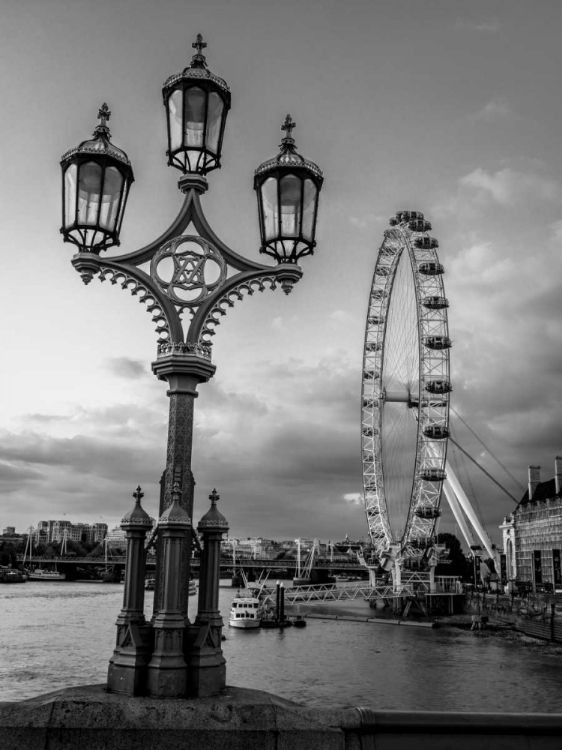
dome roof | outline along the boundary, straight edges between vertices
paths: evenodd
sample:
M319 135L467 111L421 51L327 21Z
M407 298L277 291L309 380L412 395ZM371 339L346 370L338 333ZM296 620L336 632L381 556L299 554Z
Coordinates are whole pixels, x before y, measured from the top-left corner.
M160 525L163 523L168 525L179 524L191 526L191 520L186 510L180 505L181 489L178 481L175 481L173 486L172 495L172 503L162 514L159 520Z
M109 128L106 124L111 115L106 103L104 103L97 114L100 119L100 124L95 128L92 139L86 140L82 142L76 147L66 152L61 159L61 164L70 161L74 156L86 154L109 156L125 164L130 167L132 173L131 163L126 153L121 149L110 142L111 135Z
M142 507L140 502L144 494L141 490L139 485L133 495L136 501L135 505L131 511L122 518L122 525L129 525L152 526L152 520Z
M286 133L280 145L281 150L277 156L262 163L255 171L255 178L268 171L280 168L294 169L295 167L307 170L313 174L317 182L323 182L323 174L319 167L314 163L306 159L296 151L295 141L292 137L291 132L296 125L293 121L290 115L287 115L282 128Z
M202 53L202 49L208 45L203 40L201 34L198 34L196 42L191 45L198 51L192 57L191 64L180 73L170 76L163 85L163 94L165 99L169 89L174 87L177 83L186 80L210 81L225 92L229 100L230 96L230 89L227 83L221 78L215 75L208 70L205 56Z
M198 530L200 531L209 530L228 531L228 522L220 512L217 507L216 504L220 497L216 491L216 489L213 489L212 493L208 496L211 501L211 507L207 513L203 516L198 525Z

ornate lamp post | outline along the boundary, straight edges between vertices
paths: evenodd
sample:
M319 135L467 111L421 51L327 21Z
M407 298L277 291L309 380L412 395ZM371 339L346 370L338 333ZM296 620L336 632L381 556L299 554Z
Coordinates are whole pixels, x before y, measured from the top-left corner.
M103 104L93 140L86 141L62 156L63 184L63 238L79 247L71 261L87 285L94 276L122 285L146 305L158 333L157 356L151 367L157 378L168 382L169 424L164 487L160 516L171 506L174 480L179 478L179 503L192 523L194 479L191 470L193 411L198 385L209 380L216 370L211 361L211 339L227 308L255 290L280 286L287 294L302 275L299 258L314 251L318 197L323 179L320 169L297 153L291 133L295 125L288 115L283 126L285 133L278 156L263 163L255 172L261 239L260 251L275 257L277 266L265 266L238 255L216 236L203 213L201 198L208 188L206 174L220 166L223 135L231 96L226 82L209 71L203 51L206 45L198 34L191 65L164 82L163 95L168 127L168 164L183 172L177 186L186 197L176 219L161 237L141 249L123 255L101 258L102 251L118 243L128 191L134 175L127 155L111 143L107 122L111 113ZM162 569L162 545L158 543L153 625L166 608L170 589L187 591L189 576L189 553L175 569ZM177 695L179 682L153 679L161 695ZM182 596L182 615L188 628L187 596ZM160 663L166 664L165 651L167 641L161 646ZM197 680L187 679L182 684L197 684ZM148 271L140 267L149 262ZM190 544L191 524L187 533Z

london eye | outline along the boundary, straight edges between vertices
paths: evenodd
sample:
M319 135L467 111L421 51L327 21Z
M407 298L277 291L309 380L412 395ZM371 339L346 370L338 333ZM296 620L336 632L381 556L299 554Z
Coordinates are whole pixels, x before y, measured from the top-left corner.
M447 475L445 471L449 433L449 395L452 389L449 372L449 352L451 345L443 280L444 269L437 255L438 241L430 235L431 225L419 211L400 211L391 220L378 253L370 292L366 324L362 376L361 429L364 500L370 536L376 557L382 562L390 558L399 565L416 560L421 563L435 543L435 527L440 514L442 488Z

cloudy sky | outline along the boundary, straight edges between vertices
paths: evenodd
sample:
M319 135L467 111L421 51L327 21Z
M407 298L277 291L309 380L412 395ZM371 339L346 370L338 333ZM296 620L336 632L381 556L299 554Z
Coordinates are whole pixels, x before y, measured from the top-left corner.
M325 170L316 255L303 261L304 277L289 297L268 291L230 310L214 338L216 377L199 391L195 430L196 521L206 509L209 491L216 486L234 536L261 535L276 538L365 536L367 529L361 502L360 383L366 305L377 251L390 216L403 208L423 211L433 224L451 310L453 406L523 485L528 464L541 464L543 479L553 476L554 456L562 451L560 376L562 364L562 167L560 90L562 6L558 0L531 2L483 0L283 0L21 0L3 4L0 77L3 199L0 204L2 344L0 442L0 527L13 524L21 531L45 518L115 524L132 503L131 492L139 482L146 493L145 508L156 514L158 479L164 467L168 407L165 386L150 373L157 337L145 309L121 289L94 281L86 289L69 262L73 251L60 238L60 155L91 134L101 102L110 105L112 139L131 157L136 177L125 216L121 249L127 253L154 239L171 223L181 204L177 171L166 166L162 81L188 64L197 32L204 34L209 69L228 80L233 98L224 144L223 168L211 174L203 206L216 232L236 251L258 261L258 225L252 181L254 167L277 152L282 122L288 111L298 124L294 134L299 150ZM484 479L461 466L458 471L494 539L499 541L498 524L515 504ZM518 497L522 494L459 421L457 439ZM446 512L442 529L455 530Z

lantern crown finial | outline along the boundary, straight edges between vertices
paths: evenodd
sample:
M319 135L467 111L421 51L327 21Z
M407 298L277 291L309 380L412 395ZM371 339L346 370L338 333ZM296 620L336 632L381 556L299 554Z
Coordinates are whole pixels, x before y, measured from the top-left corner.
M202 50L207 47L207 43L203 41L202 34L198 33L196 38L196 42L192 43L191 47L197 50L196 54L193 55L191 65L192 68L206 68L206 57L203 55Z
M294 150L295 142L292 136L292 131L296 126L296 122L294 122L290 114L287 115L281 129L286 132L284 136L280 145L280 148L287 150L290 148Z

